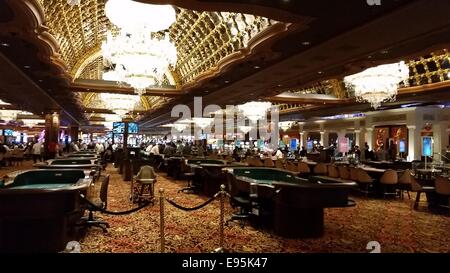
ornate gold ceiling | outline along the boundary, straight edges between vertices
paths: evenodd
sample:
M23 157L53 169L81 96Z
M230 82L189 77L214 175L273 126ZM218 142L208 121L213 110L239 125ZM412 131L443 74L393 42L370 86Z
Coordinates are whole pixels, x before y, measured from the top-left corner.
M251 39L277 22L263 17L237 13L219 12L201 12L177 8L177 21L169 28L170 36L178 49L178 58L177 67L172 72L175 83L179 86L193 81L202 74L215 67L227 57L247 47ZM50 32L55 38L59 44L62 58L67 66L70 74L74 78L101 79L102 64L99 59L101 42L106 39L107 30L115 31L115 27L110 23L104 12L104 7L107 0L83 0L80 5L71 7L66 0L38 0L44 11L47 25Z
M134 111L147 111L153 109L159 108L170 100L170 98L158 96L141 96L140 102L134 109ZM100 97L100 93L78 93L80 97L82 105L83 105L87 108L100 109L105 109L107 108L104 101Z

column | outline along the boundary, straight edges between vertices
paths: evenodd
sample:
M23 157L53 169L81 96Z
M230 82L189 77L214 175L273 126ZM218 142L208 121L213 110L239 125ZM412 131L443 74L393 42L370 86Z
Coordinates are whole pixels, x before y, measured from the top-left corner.
M367 134L367 143L369 147L369 150L372 150L373 148L373 132L374 128L372 127L368 128L366 128Z
M127 158L128 152L127 154L128 149L127 151L128 143L128 131L129 125L128 121L125 121L124 124L123 142L123 148L126 156Z
M71 138L72 143L73 142L77 142L78 140L79 131L79 127L76 125L71 125L69 128L69 134Z
M442 127L441 123L434 123L433 126L433 158L440 160L441 158L442 151L444 147L442 145Z
M360 148L361 150L363 146L359 145L361 144L361 138L360 136L361 130L359 129L355 130L354 129L355 137L355 145L358 145Z
M325 132L326 131L320 131L320 143L322 146L326 146L324 144L325 136L324 138Z
M416 139L416 126L414 125L407 125L408 131L408 155L407 159L408 161L412 161L420 158L420 139Z
M55 158L57 150L57 145L59 141L59 136L58 136L60 124L60 119L59 110L58 112L54 111L55 112L45 114L45 126L44 149L44 158L46 159L50 159Z
M305 137L306 137L304 132L300 132L300 142L299 146L300 148L305 146L306 140L305 142Z

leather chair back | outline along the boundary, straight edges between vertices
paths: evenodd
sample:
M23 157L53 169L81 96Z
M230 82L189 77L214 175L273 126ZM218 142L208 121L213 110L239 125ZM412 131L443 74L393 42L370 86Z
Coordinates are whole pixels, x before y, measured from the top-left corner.
M446 195L450 195L450 181L448 178L440 176L437 176L435 180L435 188L437 193L439 194Z
M380 183L382 184L386 184L390 185L397 184L398 182L398 176L396 171L394 170L388 170L384 172L380 179Z

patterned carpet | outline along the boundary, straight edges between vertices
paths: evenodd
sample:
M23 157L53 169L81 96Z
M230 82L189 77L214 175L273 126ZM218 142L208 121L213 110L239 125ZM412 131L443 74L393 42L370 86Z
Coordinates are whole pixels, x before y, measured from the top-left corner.
M368 252L365 247L369 241L378 241L381 245L381 252L425 252L450 253L450 217L430 213L425 206L421 206L418 212L412 209L412 200L387 200L363 199L356 196L351 198L357 202L356 207L325 209L325 233L323 237L315 239L284 239L268 231L258 230L247 224L242 228L236 222L225 228L225 248L232 252L291 252L296 253L319 252ZM82 253L90 252L115 253L159 252L159 200L153 205L130 215L99 215L111 225L107 234L96 228L89 229L86 235L80 240ZM165 212L166 252L194 253L199 252L210 252L219 246L218 226L219 222L219 201L215 201L200 210L187 212L180 210L165 202ZM106 172L111 175L110 185L108 193L108 210L121 211L134 207L128 199L130 188L129 182L124 182L116 169L110 165ZM202 203L209 198L193 194L177 193L178 189L186 186L186 181L174 181L159 173L155 193L160 188L164 188L167 197L186 207L192 207ZM16 169L31 167L28 162L22 166L1 169L0 176ZM227 201L225 219L229 217L232 211Z

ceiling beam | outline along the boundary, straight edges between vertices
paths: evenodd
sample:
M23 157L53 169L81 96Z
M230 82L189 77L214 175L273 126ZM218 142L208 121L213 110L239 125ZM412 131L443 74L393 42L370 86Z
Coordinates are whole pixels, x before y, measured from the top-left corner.
M43 113L52 110L62 110L61 114L69 119L69 121L79 124L81 123L67 111L53 98L32 80L21 70L0 52L0 82L8 101L16 105L21 105L21 110L29 111L35 113Z
M83 92L106 93L112 93L130 95L136 95L134 88L121 86L115 82L99 80L76 79L68 88L70 91L77 92ZM155 96L176 97L184 94L183 92L173 86L162 87L148 88L144 94L148 96Z

